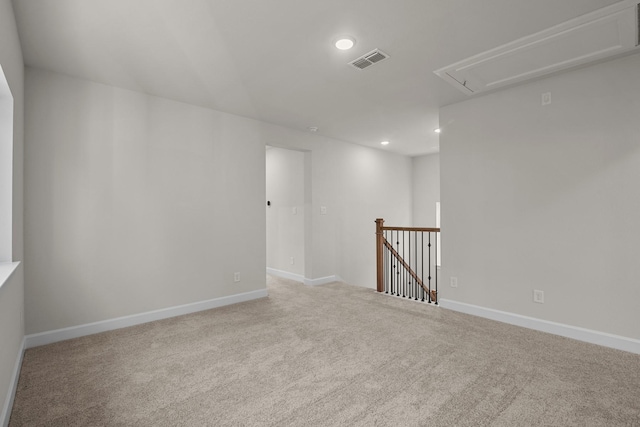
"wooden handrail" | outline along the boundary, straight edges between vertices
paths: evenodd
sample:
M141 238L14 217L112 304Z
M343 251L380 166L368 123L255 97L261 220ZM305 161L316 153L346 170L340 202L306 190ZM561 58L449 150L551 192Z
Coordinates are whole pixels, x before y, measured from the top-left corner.
M433 228L411 227L395 227L383 226L382 228L381 226L381 231L389 230L394 231L405 231L426 232L440 232L440 228Z

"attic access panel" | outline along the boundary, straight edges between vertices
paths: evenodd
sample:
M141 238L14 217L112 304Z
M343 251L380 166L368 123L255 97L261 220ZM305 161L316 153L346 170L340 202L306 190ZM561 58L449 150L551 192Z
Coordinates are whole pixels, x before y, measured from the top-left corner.
M445 80L464 93L470 95L521 82L555 72L627 52L637 48L640 35L638 28L639 5L636 1L623 1L496 48L435 71L434 73Z

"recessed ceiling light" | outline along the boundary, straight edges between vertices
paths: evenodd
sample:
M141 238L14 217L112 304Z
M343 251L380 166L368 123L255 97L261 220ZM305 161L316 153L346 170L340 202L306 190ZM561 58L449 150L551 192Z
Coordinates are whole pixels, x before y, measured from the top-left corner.
M389 141L383 141L382 140L381 145L388 145L389 143Z
M438 128L433 131L436 133L441 133L441 129L439 128Z
M355 38L354 38L350 36L340 36L335 42L335 47L341 50L347 50L352 48L355 44Z

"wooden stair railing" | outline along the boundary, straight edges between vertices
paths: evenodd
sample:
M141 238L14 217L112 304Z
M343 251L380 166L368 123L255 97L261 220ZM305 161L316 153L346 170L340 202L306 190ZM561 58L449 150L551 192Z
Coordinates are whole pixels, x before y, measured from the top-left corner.
M418 300L420 296L423 301L438 303L437 292L438 281L437 258L439 228L405 227L384 227L384 220L379 218L376 223L377 291ZM426 249L424 236L427 232ZM397 247L392 246L394 240ZM420 239L420 247L417 246ZM425 278L425 266L427 274ZM413 245L411 239L413 234Z

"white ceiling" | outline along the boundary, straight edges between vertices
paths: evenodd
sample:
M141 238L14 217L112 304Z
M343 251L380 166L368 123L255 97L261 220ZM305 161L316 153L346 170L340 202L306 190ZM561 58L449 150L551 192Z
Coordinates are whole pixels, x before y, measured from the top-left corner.
M86 79L228 112L304 131L311 126L319 127L318 134L413 156L438 151L438 137L433 131L438 125L438 108L467 97L434 75L433 70L616 2L611 0L91 0L13 0L26 65L50 70ZM353 69L346 63L375 48L387 53L391 58L364 70ZM348 33L358 40L351 51L339 51L331 45L334 37ZM382 148L379 142L390 139L391 144Z

